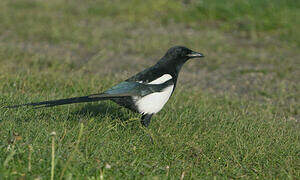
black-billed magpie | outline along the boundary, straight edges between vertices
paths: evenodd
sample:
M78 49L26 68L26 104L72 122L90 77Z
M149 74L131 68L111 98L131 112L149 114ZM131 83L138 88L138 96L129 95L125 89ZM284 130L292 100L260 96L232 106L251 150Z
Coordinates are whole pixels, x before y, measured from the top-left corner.
M148 127L152 115L160 111L168 100L174 91L179 73L184 63L190 59L204 57L202 53L195 52L183 46L174 46L167 51L166 53L154 66L150 67L126 80L99 94L94 94L86 96L63 99L32 103L10 106L6 106L9 108L15 108L23 106L33 106L37 108L45 107L49 107L67 104L105 100L111 100L122 106L127 108L135 112L142 114L141 122L143 126Z

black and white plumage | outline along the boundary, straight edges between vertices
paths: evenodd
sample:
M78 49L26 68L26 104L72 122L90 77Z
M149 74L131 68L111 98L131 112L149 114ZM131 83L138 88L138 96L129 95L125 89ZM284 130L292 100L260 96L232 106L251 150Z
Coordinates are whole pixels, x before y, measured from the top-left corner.
M174 91L177 81L178 75L184 63L193 58L204 57L203 54L195 52L183 46L174 46L167 51L166 53L154 66L150 67L126 80L101 93L86 96L41 102L10 106L6 106L9 108L15 108L23 106L33 106L37 108L45 107L49 107L67 104L85 102L90 102L104 100L111 100L122 106L127 108L135 112L142 114L142 118L141 121L143 125L147 127L150 123L151 117L162 109Z

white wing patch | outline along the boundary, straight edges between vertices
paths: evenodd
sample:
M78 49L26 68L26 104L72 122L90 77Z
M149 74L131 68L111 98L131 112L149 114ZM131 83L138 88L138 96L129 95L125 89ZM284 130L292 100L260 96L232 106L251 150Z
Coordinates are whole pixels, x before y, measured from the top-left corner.
M171 85L167 87L160 92L153 93L143 97L139 99L140 98L135 98L135 104L137 107L139 112L143 114L153 114L159 112L163 107L166 103L170 97L172 93L174 86L175 85ZM154 80L147 84L161 84L173 78L172 77L170 74L165 74L159 78Z
M173 78L172 77L170 74L164 74L164 75L148 83L149 84L161 84Z

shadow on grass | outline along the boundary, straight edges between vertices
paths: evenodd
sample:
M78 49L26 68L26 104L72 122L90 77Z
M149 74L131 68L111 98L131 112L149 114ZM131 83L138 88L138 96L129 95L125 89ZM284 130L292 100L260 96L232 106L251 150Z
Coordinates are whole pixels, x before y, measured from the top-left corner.
M113 105L106 103L99 103L97 104L87 104L82 107L79 109L73 112L70 113L73 115L78 115L82 117L93 117L100 121L102 118L101 117L109 116L111 119L120 120L120 121L125 122L131 118L132 118L133 114L136 115L137 119L139 116L139 115L135 113L129 111L124 108L117 105ZM101 118L96 118L96 117L100 117Z

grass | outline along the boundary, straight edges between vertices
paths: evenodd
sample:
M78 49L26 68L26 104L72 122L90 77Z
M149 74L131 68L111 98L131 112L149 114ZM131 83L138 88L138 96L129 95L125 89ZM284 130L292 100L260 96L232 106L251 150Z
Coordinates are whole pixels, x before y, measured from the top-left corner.
M207 58L189 62L183 67L175 93L162 111L154 116L149 129L142 128L139 121L140 116L109 102L79 104L43 109L20 108L11 110L0 108L0 179L32 179L36 178L49 179L53 174L55 179L63 178L110 179L178 179L182 177L186 179L238 178L247 179L296 179L300 177L299 156L299 58L299 24L296 18L299 14L299 2L291 0L281 1L260 0L238 1L155 1L49 1L11 1L5 0L0 2L0 106L35 101L85 95L100 92L153 64L170 46L181 44L204 53ZM152 134L155 144L152 144L146 133ZM50 136L54 130L57 136Z

